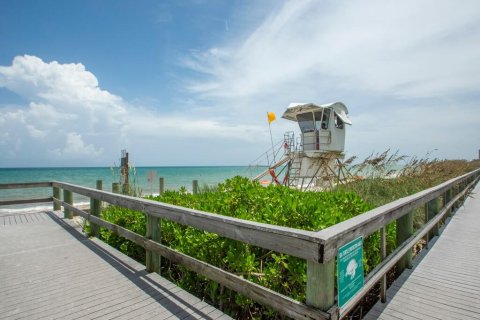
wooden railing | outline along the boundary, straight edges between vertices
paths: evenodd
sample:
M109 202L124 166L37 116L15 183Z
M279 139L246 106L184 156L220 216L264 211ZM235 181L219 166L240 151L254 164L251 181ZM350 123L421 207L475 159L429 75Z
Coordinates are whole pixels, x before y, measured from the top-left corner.
M52 187L52 182L29 182L27 183L20 183L0 184L0 189L13 189L34 188L39 188ZM5 205L13 205L24 204L41 203L52 202L54 197L46 197L48 198L26 199L6 200L0 201L0 206Z
M461 176L450 180L437 186L398 200L317 232L296 229L248 221L129 196L99 190L102 186L97 181L97 189L89 188L61 182L6 184L0 184L0 189L6 189L30 187L53 187L53 197L46 199L34 199L29 202L49 200L54 202L54 210L59 210L63 205L66 218L77 214L91 222L93 232L98 235L98 227L103 227L145 248L147 252L146 268L150 272L160 272L160 256L164 257L241 294L294 319L336 319L350 311L377 282L382 281L382 300L386 300L386 273L396 264L403 261L403 267L411 265L411 248L423 237L427 237L431 231L436 232L439 223L454 212L480 177L480 169ZM295 300L165 246L160 243L160 219L167 219L183 225L193 227L249 244L301 258L307 260L307 273L306 304ZM359 236L365 237L379 230L382 238L380 250L383 254L383 261L367 275L363 289L339 310L335 301L335 259L339 248ZM143 236L99 218L101 201L146 213L147 219L147 235ZM396 220L397 232L404 235L393 252L386 256L386 226ZM421 206L427 206L428 222L413 234L413 210ZM91 198L91 209L88 213L73 206L73 193ZM16 201L2 201L0 205L13 204ZM59 198L63 189L63 201ZM440 207L439 199L443 200Z
M319 262L319 269L326 274L322 282L323 288L319 289L328 302L327 305L333 302L335 297L334 288L334 262L339 248L360 236L365 237L380 230L380 251L384 260L370 272L365 279L363 287L354 297L343 306L341 310L336 309L337 314L345 315L355 307L361 300L377 283L381 280L381 292L380 297L382 302L386 302L386 273L397 264L397 272L412 265L412 248L425 236L428 249L429 234L438 235L438 227L440 222L445 220L447 216L452 215L465 199L469 192L479 180L480 174L480 168L471 172L410 196L402 198L320 231L315 235L321 240L322 246L321 258ZM387 256L386 251L386 226L396 220L397 238L397 248ZM425 205L425 224L413 233L413 210ZM404 239L398 237L400 233Z

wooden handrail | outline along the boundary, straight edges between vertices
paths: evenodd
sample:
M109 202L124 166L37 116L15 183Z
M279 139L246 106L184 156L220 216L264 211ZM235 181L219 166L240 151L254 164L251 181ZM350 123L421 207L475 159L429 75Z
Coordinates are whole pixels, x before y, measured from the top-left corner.
M364 285L360 292L347 303L342 309L342 314L346 314L354 308L356 304L360 302L364 295L366 295L383 276L416 244L442 220L443 220L455 204L458 201L469 192L469 189L473 187L478 182L478 178L473 181L461 192L445 205L441 211L437 213L435 217L420 228L401 245L386 257L386 259L373 269L366 278Z
M53 187L57 187L95 199L119 206L143 212L151 216L170 220L180 224L193 227L220 235L228 238L308 260L318 261L321 244L316 236L315 232L249 221L187 208L172 205L156 201L127 196L61 182L53 182Z
M360 236L366 237L376 231L410 212L414 209L429 202L433 199L437 198L447 190L452 188L456 184L480 173L480 168L456 178L454 178L436 186L397 200L384 205L317 232L316 235L323 244L320 262L324 262L329 260L336 256L338 249L352 240Z
M23 183L14 183L0 184L0 189L12 189L29 188L48 187L52 187L52 182L25 182Z
M52 202L53 197L49 197L45 198L31 199L26 199L8 200L0 201L0 206L7 205L27 204L39 203L43 203Z
M0 190L7 190L16 189L31 188L48 187L52 187L52 182L26 182L22 183L14 183L0 184ZM28 199L24 199L6 200L0 201L0 206L7 205L27 204L40 203L52 202L52 197L48 197L46 198Z

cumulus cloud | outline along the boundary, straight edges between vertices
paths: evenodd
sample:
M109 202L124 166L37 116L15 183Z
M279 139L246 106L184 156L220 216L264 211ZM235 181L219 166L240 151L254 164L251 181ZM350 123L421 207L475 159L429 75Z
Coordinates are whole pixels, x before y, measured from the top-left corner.
M29 102L23 106L2 106L0 110L0 123L3 132L8 133L11 146L9 154L5 160L11 162L29 157L32 153L36 154L37 159L45 161L51 156L68 155L69 159L79 159L89 153L93 157L101 154L102 146L95 146L95 136L102 132L116 132L121 131L121 127L127 114L127 105L121 98L101 89L98 85L98 79L80 63L63 64L53 61L48 63L35 56L26 55L15 57L11 66L0 66L0 86L14 92ZM91 142L85 144L85 138Z
M72 157L76 158L77 157L95 157L101 155L103 152L103 147L96 150L94 146L91 144L86 145L81 135L74 132L69 132L66 137L65 147L62 149L56 148L50 152L56 156L69 158Z
M14 92L28 101L28 105L14 106L0 105L0 126L1 130L0 143L5 150L0 156L0 161L9 166L22 165L32 160L30 156L34 153L37 161L48 164L56 161L60 164L109 164L115 160L119 150L126 147L134 149L140 145L139 140L147 144L175 149L180 145L191 147L195 140L213 136L237 140L250 141L258 129L254 126L231 123L221 118L204 118L198 114L186 113L168 114L134 105L125 101L120 97L100 88L97 78L80 63L71 63L63 64L56 61L46 62L35 56L26 55L15 57L11 66L0 66L0 86ZM155 155L151 160L144 150L134 150L144 155L139 157L139 161L150 162L159 158ZM163 148L158 147L156 153L162 154Z

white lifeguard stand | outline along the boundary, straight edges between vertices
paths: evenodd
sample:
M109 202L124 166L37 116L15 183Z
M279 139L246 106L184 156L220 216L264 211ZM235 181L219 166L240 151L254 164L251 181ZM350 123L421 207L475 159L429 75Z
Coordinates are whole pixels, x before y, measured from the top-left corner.
M348 117L348 109L343 103L338 102L322 105L317 105L313 103L294 103L290 104L282 116L282 118L293 121L298 122L301 132L302 150L308 157L318 157L326 153L334 152L343 154L345 143L345 125L351 125L352 123Z
M329 104L319 105L312 103L290 103L281 118L297 122L300 129L300 138L296 141L292 132L285 134L284 143L284 157L276 163L269 165L269 169L256 177L257 180L269 173L275 182L304 190L315 188L325 189L343 181L349 177L348 171L343 164L346 132L346 126L353 124L348 117L348 109L341 101ZM276 170L285 172L281 183Z
M286 182L289 186L308 189L313 186L324 188L329 187L347 178L347 172L341 161L344 157L344 152L346 132L346 126L353 124L348 117L348 109L341 101L329 104L319 105L312 103L293 103L288 106L281 118L293 121L298 122L300 130L300 141L297 142L294 150L290 149L290 159Z

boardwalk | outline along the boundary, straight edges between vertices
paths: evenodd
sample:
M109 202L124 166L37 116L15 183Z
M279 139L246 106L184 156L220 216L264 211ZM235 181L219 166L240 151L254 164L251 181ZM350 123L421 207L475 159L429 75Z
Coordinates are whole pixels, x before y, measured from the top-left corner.
M480 184L473 190L473 198L468 199L463 207L459 209L437 239L433 240L429 250L425 250L414 262L414 269L405 271L389 290L387 304L377 303L365 319L480 319Z
M158 275L145 273L145 267L99 241L87 239L71 226L51 212L43 213L0 215L0 319L152 319L231 319L218 310L184 291Z

